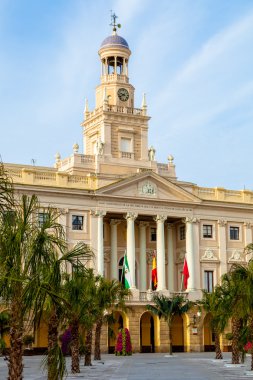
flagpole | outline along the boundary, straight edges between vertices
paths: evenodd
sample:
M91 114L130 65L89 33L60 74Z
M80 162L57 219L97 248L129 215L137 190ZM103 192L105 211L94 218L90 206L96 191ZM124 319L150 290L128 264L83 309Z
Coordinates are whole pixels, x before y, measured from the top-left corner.
M182 272L181 279L181 293L183 290L183 280L184 276Z
M125 262L125 257L126 251L125 251L123 259L123 263L121 275L121 281L120 281L122 284L124 270Z

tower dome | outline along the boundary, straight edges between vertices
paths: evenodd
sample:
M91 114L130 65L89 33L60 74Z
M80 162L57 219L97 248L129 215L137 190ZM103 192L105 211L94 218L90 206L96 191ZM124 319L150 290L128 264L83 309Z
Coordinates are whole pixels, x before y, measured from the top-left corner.
M129 49L129 46L126 40L122 37L116 34L112 34L114 35L109 36L103 40L103 41L100 48L109 47L109 46L114 47L124 47L128 49Z

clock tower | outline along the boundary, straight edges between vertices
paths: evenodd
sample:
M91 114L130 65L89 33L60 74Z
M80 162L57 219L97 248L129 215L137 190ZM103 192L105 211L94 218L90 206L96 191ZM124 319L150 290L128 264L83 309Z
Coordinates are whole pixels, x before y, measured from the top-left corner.
M121 26L116 24L116 16L112 15L112 21L113 30L111 35L104 39L98 52L101 63L101 70L100 83L96 88L95 111L89 112L87 101L85 106L83 123L84 153L87 155L95 155L104 160L111 166L120 164L129 166L129 160L133 163L141 160L143 163L148 161L148 121L146 101L144 94L141 108L135 108L134 95L134 87L129 82L129 77L128 64L131 53L127 41L122 37L117 34L117 28Z

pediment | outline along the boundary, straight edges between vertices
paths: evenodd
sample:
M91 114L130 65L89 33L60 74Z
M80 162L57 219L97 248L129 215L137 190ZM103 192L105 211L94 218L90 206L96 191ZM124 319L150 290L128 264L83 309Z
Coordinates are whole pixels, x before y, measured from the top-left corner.
M135 198L155 200L173 201L188 202L200 203L201 201L199 198L184 189L178 185L152 172L153 173L141 173L131 177L122 180L104 187L96 191L96 194L110 195L110 196L126 198Z

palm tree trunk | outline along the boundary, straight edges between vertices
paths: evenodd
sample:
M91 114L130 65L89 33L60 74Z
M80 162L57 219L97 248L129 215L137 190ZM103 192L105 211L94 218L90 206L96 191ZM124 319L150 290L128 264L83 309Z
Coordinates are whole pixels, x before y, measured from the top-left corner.
M71 346L70 344L71 352L71 369L72 373L80 373L80 369L79 350L79 325L78 321L73 321L71 325L71 337L72 335L71 342Z
M84 366L90 366L92 365L91 361L92 345L92 326L91 328L87 330L85 342L85 357Z
M220 337L219 330L218 332L215 328L214 332L215 338L215 352L216 354L215 359L223 359L223 356L221 351L220 342Z
M172 322L170 323L168 323L169 333L169 354L171 355L173 354L172 349Z
M58 333L59 319L56 310L54 309L51 314L48 324L48 356L47 360L48 370L48 380L57 380L58 378L57 368L58 368L56 361L57 357L56 353L58 344Z
M232 336L233 334L232 343L232 364L239 364L239 341L240 333L241 323L239 318L233 317L232 320Z
M10 322L10 349L8 369L8 380L23 380L22 372L23 374L23 363L22 359L23 353L23 318L21 310L21 306L19 301L20 299L20 291L17 289L15 300L13 300L10 306L11 315Z
M253 337L253 316L252 314L249 318L249 326L250 340L252 343ZM253 349L251 349L251 372L253 369Z
M100 319L97 321L95 333L95 343L94 356L94 360L101 360L100 340L102 327L103 322L102 318L98 318Z

